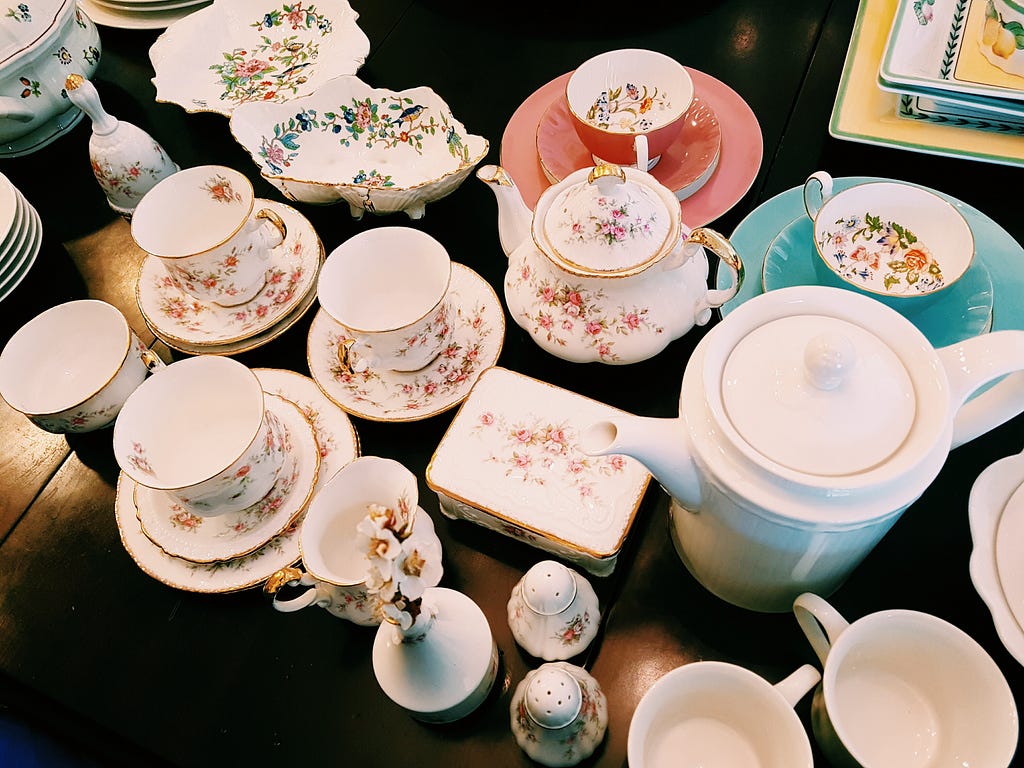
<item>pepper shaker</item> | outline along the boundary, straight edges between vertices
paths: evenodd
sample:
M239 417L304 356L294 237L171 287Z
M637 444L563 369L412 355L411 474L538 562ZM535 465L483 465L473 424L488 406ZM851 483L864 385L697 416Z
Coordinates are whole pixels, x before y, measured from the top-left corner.
M70 100L92 119L92 132L89 144L90 160L94 174L112 209L129 220L142 197L163 178L180 170L178 165L171 160L163 148L149 134L132 124L115 118L104 110L95 86L80 74L70 74L66 80L66 91Z
M553 560L545 560L534 565L514 587L507 606L509 626L516 642L532 655L547 661L562 660L576 656L587 648L596 635L600 619L598 598L588 580L575 571Z

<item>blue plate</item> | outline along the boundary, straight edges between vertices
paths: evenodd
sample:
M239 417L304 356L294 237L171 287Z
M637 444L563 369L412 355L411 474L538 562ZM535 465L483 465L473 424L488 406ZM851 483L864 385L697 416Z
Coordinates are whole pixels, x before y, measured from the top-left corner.
M975 258L966 273L939 295L923 303L913 300L890 304L915 325L936 348L954 344L987 332L991 326L993 303L993 289L988 270L980 258ZM821 284L821 277L814 264L818 255L813 243L813 222L804 214L785 226L768 247L762 267L762 290L767 291L794 286Z
M1024 250L1011 235L990 218L973 207L941 192L930 190L955 206L967 220L975 237L976 256L987 268L993 286L998 285L1000 294L1008 299L1000 303L995 297L991 330L1017 329L1024 330L1024 301L1012 300L1024 294ZM773 240L786 226L804 214L802 185L779 194L759 206L740 222L729 239L743 260L746 274L754 278L746 280L735 297L720 308L721 314L725 316L742 303L763 292L763 285L755 276L762 271L766 253ZM834 180L834 190L841 190L857 184L873 181L888 181L892 179L869 177L842 177ZM727 288L731 283L731 272L720 264L715 275L718 288Z

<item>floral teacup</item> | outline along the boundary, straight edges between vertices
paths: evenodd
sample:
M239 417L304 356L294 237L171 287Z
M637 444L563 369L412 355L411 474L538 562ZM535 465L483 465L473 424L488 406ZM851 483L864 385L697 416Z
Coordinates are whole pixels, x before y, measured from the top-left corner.
M244 365L226 357L203 355L172 363L159 374L143 383L126 401L115 425L113 439L115 456L122 470L140 485L168 493L190 513L207 517L238 511L257 503L270 492L286 460L283 427L265 407L264 391L254 373Z
M271 251L283 242L287 234L286 226L278 214L270 209L262 209L253 214L255 199L252 185L243 174L223 166L200 166L177 172L163 179L147 192L135 209L131 224L132 235L139 247L160 259L177 286L195 298L225 306L235 306L249 301L264 287Z
M430 364L450 341L453 329L449 296L452 269L450 259L444 247L432 237L415 229L403 227L381 227L363 232L349 239L330 254L322 267L318 280L318 297L325 312L344 327L348 340L340 348L341 366L350 371L362 372L369 368L399 371L416 371Z
M805 181L803 197L806 211L814 223L814 240L818 255L816 266L825 284L853 289L902 308L911 299L936 295L957 281L968 270L974 255L973 234L965 218L952 204L926 189L898 181L883 181L860 184L833 194L831 176L824 172L816 172Z

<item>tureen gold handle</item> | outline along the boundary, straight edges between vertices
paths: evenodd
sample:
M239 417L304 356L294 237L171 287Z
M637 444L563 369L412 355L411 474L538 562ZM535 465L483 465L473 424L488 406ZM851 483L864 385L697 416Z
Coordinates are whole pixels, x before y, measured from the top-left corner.
M626 175L624 169L617 165L609 163L600 163L589 172L588 179L588 183L593 183L602 178L611 177L618 177L622 182L626 182Z

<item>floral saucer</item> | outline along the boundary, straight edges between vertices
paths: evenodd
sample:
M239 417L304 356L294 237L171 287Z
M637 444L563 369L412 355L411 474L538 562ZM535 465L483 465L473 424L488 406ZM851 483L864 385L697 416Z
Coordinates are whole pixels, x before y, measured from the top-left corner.
M990 331L993 317L993 288L988 269L981 259L975 259L967 272L934 301L921 304L912 301L913 308L902 312L927 338L937 349ZM818 257L814 245L813 224L807 216L800 216L783 228L767 249L762 270L762 283L764 291L800 285L821 285L821 278L814 262Z
M338 361L338 348L347 338L343 328L321 309L314 318L308 337L307 356L312 378L330 399L350 414L377 421L414 421L436 415L461 403L467 396L481 373L496 362L504 341L505 322L501 304L491 286L475 272L462 264L453 263L451 288L452 304L458 308L452 340L436 360L419 371L403 372L368 370L362 373L343 373Z
M694 97L677 140L662 156L650 172L662 184L672 191L680 201L690 198L709 180L717 167L720 155L722 130L713 109L699 95ZM557 183L574 171L595 164L593 158L576 134L565 97L559 94L551 103L543 115L537 129L537 152L545 175L552 184Z
M719 162L710 179L695 193L680 203L683 220L689 227L703 226L718 218L740 201L750 188L760 168L763 155L763 139L757 118L745 100L726 84L709 75L688 67L695 91L715 114L721 131L721 148ZM532 209L540 195L550 184L539 162L537 139L538 129L545 112L555 99L564 94L571 71L547 83L527 98L510 118L501 140L500 164L512 176L527 205Z
M254 208L268 208L279 214L286 224L288 235L282 243L272 251L267 283L259 294L246 303L233 307L224 307L198 299L178 289L157 257L148 256L144 261L136 289L137 300L144 319L154 334L171 346L175 343L196 347L217 346L252 338L276 325L301 303L315 283L319 268L324 256L322 243L308 220L292 207L271 200L257 199Z
M267 407L281 422L285 429L286 463L270 493L259 502L243 510L212 517L198 517L186 511L167 493L139 486L134 490L137 513L143 532L150 540L168 554L198 563L206 563L240 557L256 551L287 529L303 511L311 498L319 472L320 454L312 426L306 419L298 405L270 393L266 399Z
M143 533L134 502L135 482L121 472L118 482L115 511L122 542L129 554L144 572L168 586L188 591L207 593L226 593L259 586L278 570L298 562L301 556L297 533L305 511L285 531L251 554L239 558L205 564L196 563L166 554ZM343 467L359 454L358 438L349 416L327 399L311 379L295 372L277 369L253 369L266 391L276 393L296 404L313 426L321 459L314 495Z

